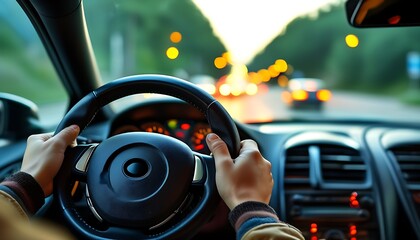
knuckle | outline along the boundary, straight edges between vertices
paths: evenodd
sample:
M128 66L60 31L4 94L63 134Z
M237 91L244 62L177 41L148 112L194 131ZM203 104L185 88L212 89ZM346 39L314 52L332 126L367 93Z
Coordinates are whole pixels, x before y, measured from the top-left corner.
M36 135L31 135L27 138L27 142L31 142L35 140L36 139Z
M248 151L250 152L249 153L250 157L258 161L261 161L263 159L261 153L256 149L252 149Z

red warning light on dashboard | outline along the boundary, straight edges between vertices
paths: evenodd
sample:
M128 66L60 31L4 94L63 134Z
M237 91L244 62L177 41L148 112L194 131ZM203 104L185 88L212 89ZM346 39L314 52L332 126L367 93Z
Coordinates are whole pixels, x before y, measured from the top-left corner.
M356 193L358 192L352 192L352 193L349 198L350 207L354 208L358 208L360 207L359 202L357 199L358 194Z
M313 235L314 234L318 232L318 228L316 223L312 223L310 227L310 231Z
M183 123L182 125L181 123L181 129L184 130L189 130L191 126L189 126L191 125L187 123Z
M349 230L349 232L350 236L354 237L357 233L357 229L356 225L350 225Z

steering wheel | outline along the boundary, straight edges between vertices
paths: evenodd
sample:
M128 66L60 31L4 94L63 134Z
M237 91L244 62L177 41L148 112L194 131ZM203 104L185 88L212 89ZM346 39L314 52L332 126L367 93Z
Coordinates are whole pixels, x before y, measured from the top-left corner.
M63 164L55 179L54 188L54 197L57 201L61 214L79 236L89 239L183 239L192 237L211 216L220 198L215 185L215 164L212 156L194 152L184 143L174 138L156 133L133 132L120 134L106 139L98 144L80 144L76 147L67 149ZM172 96L185 101L204 113L213 132L217 133L227 144L231 155L234 159L239 154L240 142L238 131L234 122L222 105L206 92L187 81L178 78L162 75L137 75L114 80L93 91L78 102L64 117L57 128L55 134L71 124L77 124L82 130L88 126L99 109L113 101L126 96L139 93L157 93ZM75 199L74 192L82 188L84 193L82 198Z

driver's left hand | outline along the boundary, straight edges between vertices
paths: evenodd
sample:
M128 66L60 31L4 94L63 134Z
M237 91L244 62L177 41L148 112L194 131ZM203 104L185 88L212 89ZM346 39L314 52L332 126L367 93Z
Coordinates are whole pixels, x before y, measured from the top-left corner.
M21 169L21 171L30 174L36 180L43 190L45 197L51 195L53 188L53 180L61 166L64 158L64 154L67 147L76 145L76 139L81 129L76 125L72 125L64 129L54 136L49 133L33 135L30 136L27 141L27 146L25 151Z

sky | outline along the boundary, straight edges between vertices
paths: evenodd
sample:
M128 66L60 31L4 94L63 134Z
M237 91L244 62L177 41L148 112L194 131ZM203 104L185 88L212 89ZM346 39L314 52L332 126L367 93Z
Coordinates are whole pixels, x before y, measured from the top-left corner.
M214 31L229 52L232 59L235 63L242 64L246 64L276 37L285 30L287 24L298 16L304 15L316 12L318 9L330 4L340 2L340 0L248 0L192 0L195 4L208 19Z

